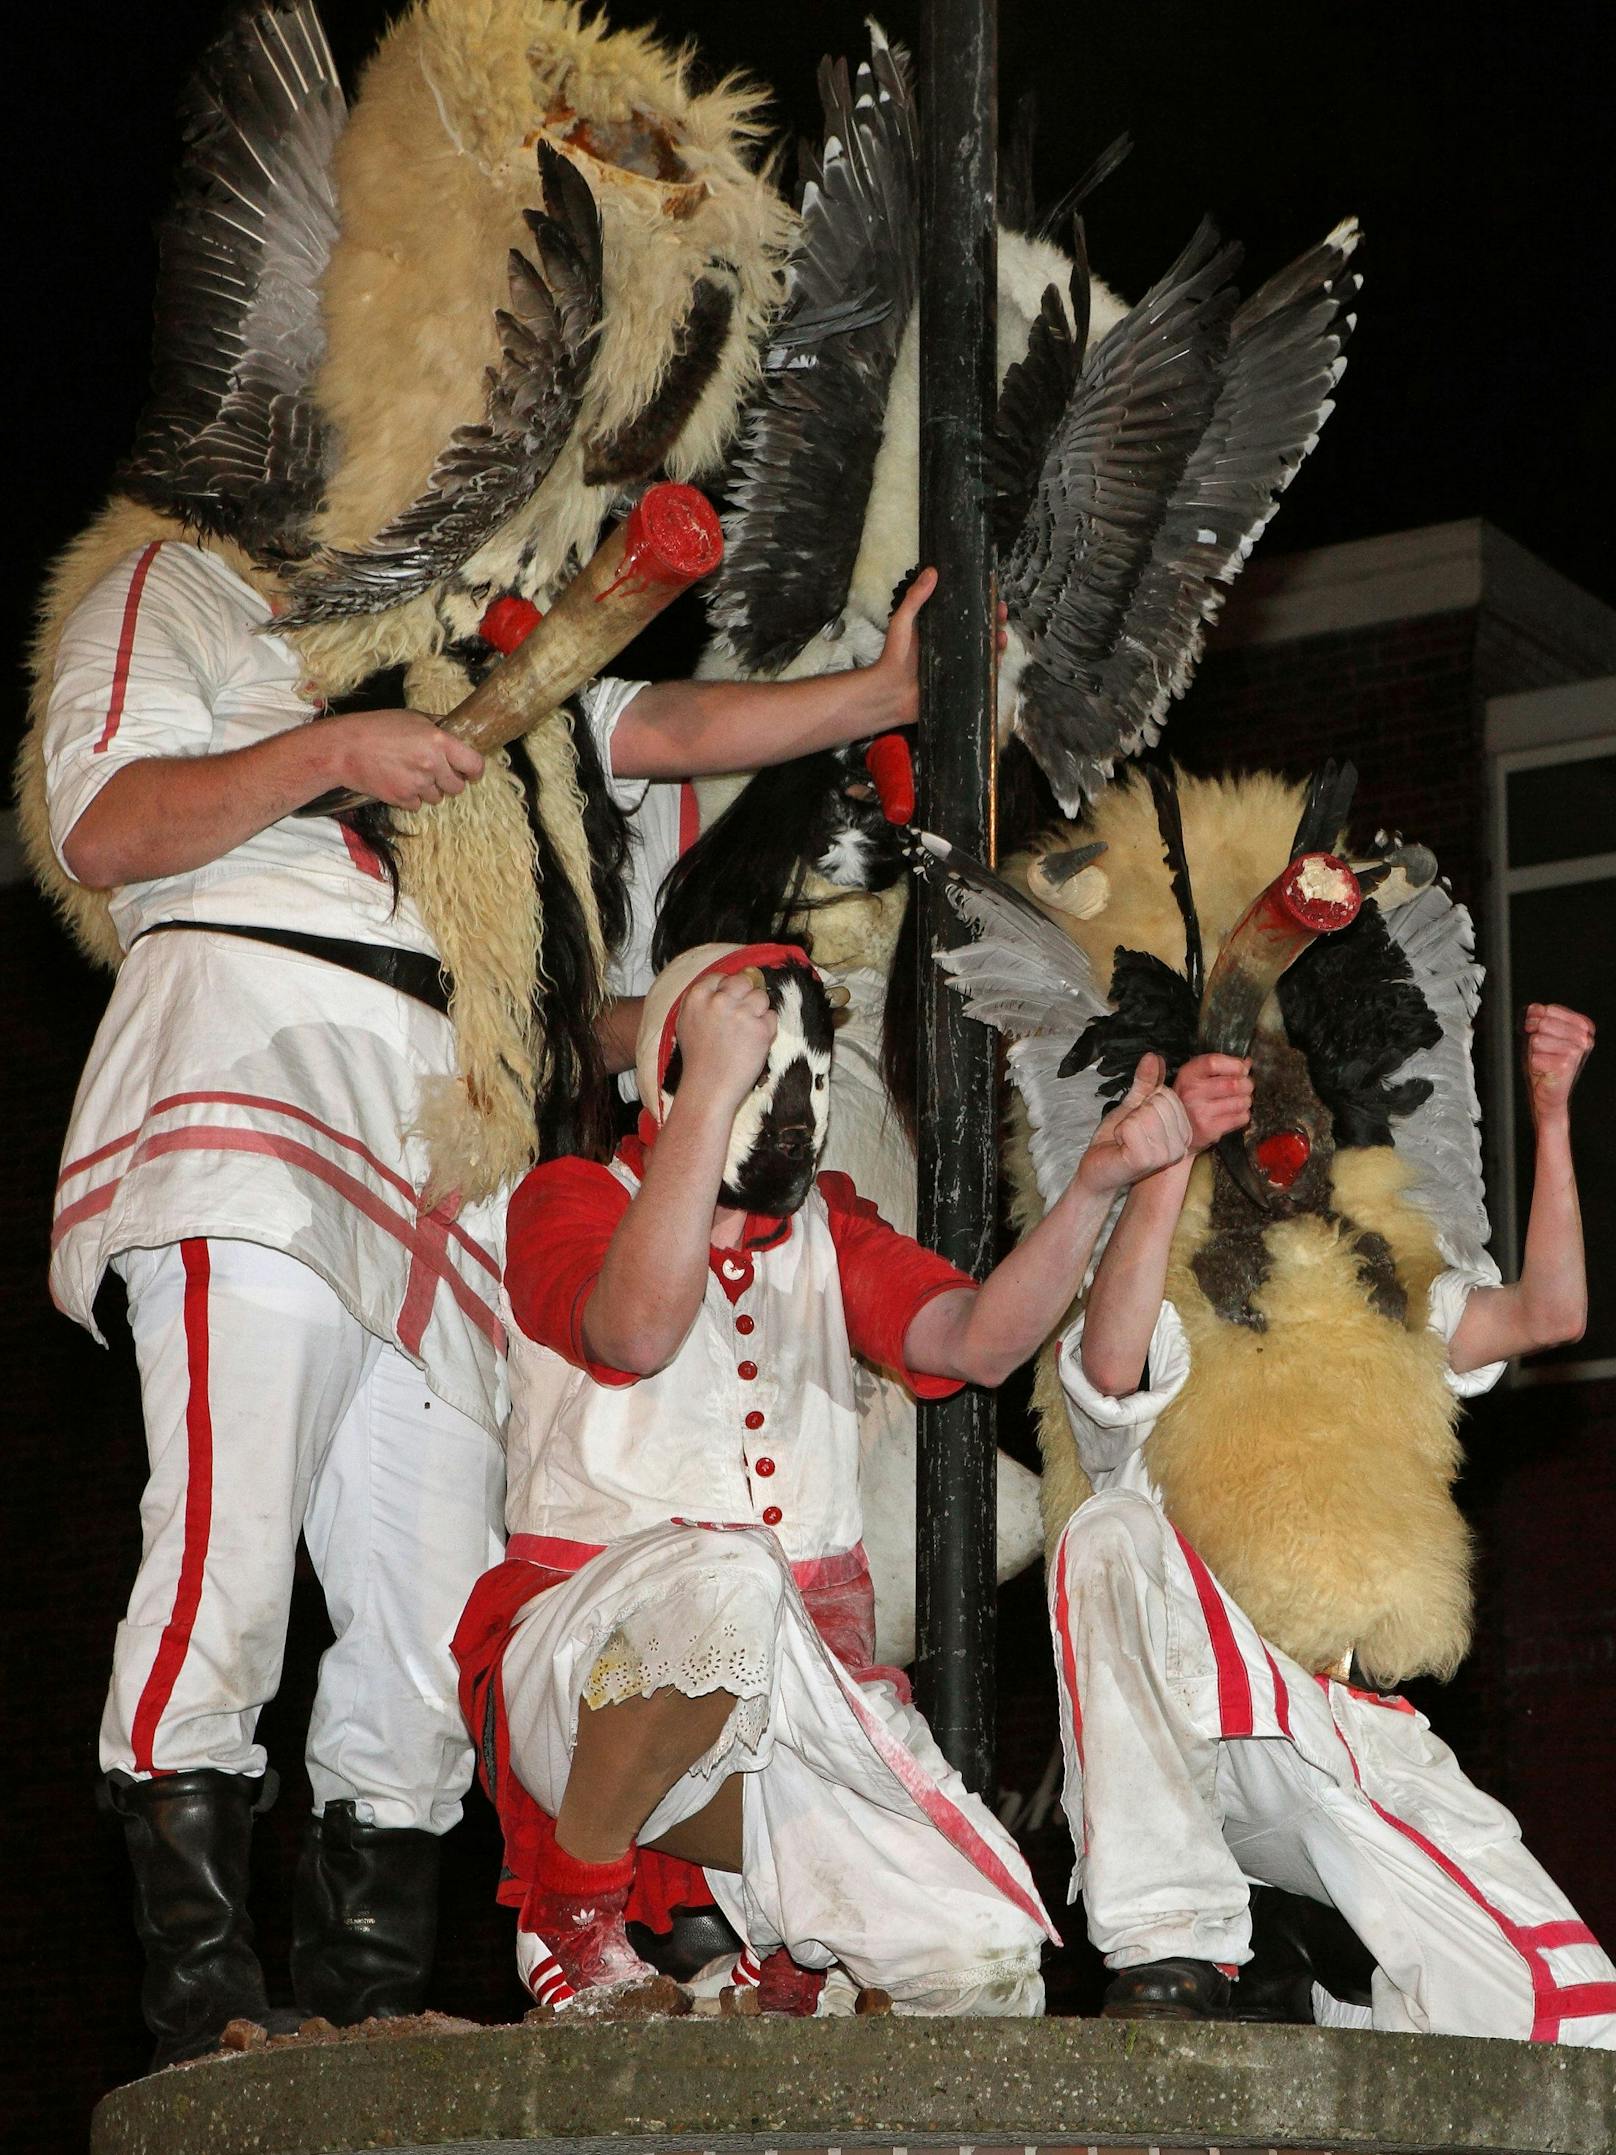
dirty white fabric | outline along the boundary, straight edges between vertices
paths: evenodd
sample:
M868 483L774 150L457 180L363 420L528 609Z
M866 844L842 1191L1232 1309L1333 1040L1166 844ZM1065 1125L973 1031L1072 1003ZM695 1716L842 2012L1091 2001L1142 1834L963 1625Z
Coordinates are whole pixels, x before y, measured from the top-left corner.
M133 948L120 971L75 1101L57 1194L50 1284L58 1306L94 1333L93 1300L106 1265L121 1252L198 1237L259 1241L313 1268L366 1330L403 1347L438 1397L497 1431L505 1413L502 1330L497 1311L504 1206L492 1200L455 1216L421 1211L427 1148L414 1132L423 1084L455 1072L449 1021L408 996L318 959L233 937L190 932L152 936ZM210 553L165 543L130 556L91 590L64 628L45 735L52 834L58 848L103 784L131 759L226 752L267 738L311 718L291 647L269 632L266 602ZM331 819L287 817L203 868L116 891L113 914L126 949L144 929L169 919L269 926L431 952L423 924L407 900L397 905L379 865ZM607 773L614 725L641 684L606 681L586 693L585 711ZM618 790L631 809L644 786Z
M406 1357L358 1325L310 1267L251 1242L194 1241L120 1258L140 1372L151 1473L142 1502L142 1561L127 1615L116 1635L113 1676L101 1731L100 1765L137 1775L204 1768L257 1776L267 1761L254 1733L259 1710L278 1688L299 1531L305 1535L337 1638L322 1661L305 1752L316 1806L352 1800L369 1823L444 1832L458 1817L473 1763L456 1699L448 1642L472 1583L499 1556L498 1509L503 1477L499 1445L478 1422L433 1396Z
M1053 1933L1016 1845L942 1758L921 1719L883 1680L858 1684L828 1650L809 1618L777 1539L766 1531L666 1525L619 1541L531 1602L506 1647L501 1673L512 1768L532 1796L553 1816L565 1791L579 1707L598 1664L620 1638L655 1634L662 1606L705 1608L715 1637L729 1640L701 1689L722 1688L728 1670L762 1714L735 1712L706 1760L682 1777L648 1820L640 1839L650 1842L703 1808L730 1771L743 1773L743 1872L705 1874L724 1913L759 1955L783 1944L807 1967L840 1962L858 1983L888 1990L898 2012L1026 2015L1041 2012L1040 1942Z
M677 1517L771 1525L793 1560L849 1550L859 1542L858 1423L836 1252L823 1198L816 1188L793 1217L785 1240L750 1257L739 1250L725 1260L738 1283L734 1297L710 1270L701 1310L673 1360L657 1374L631 1382L606 1383L510 1326L513 1404L507 1442L509 1486L507 1519L511 1532L599 1546ZM640 1186L637 1173L619 1157L608 1171L631 1194Z
M94 1298L109 1264L127 1276L153 1469L143 1509L144 1555L117 1651L103 1738L103 1763L138 1773L198 1766L257 1773L256 1712L278 1683L294 1548L302 1527L321 1571L339 1640L324 1666L308 1751L316 1804L350 1798L380 1824L447 1828L470 1770L447 1643L469 1587L499 1552L502 1474L496 1442L507 1406L498 1288L503 1258L503 1203L423 1209L428 1156L415 1131L423 1086L455 1073L449 1022L402 993L307 955L201 930L134 939L162 920L266 926L432 953L423 923L364 846L330 819L287 817L206 866L112 894L124 960L76 1098L56 1200L50 1285L59 1307L95 1333ZM44 742L52 833L57 852L101 787L130 761L237 751L317 715L263 599L213 555L167 542L135 551L90 590L62 634ZM605 681L585 694L584 712L608 775L614 726L639 684ZM186 1249L210 1258L207 1296L185 1285Z
M1138 1447L1188 1373L1188 1351L1175 1313L1165 1303L1150 1353L1151 1389L1120 1400L1097 1393L1081 1371L1081 1323L1062 1344L1061 1371L1085 1466L1099 1488L1068 1522L1055 1551L1048 1583L1066 1767L1063 1801L1077 1854L1071 1897L1082 1895L1090 1938L1115 1969L1178 1955L1239 1966L1250 1957L1248 1879L1298 1892L1338 1907L1378 1962L1368 2024L1384 2029L1616 2045L1616 1972L1565 1898L1523 1846L1513 1816L1467 1781L1451 1753L1409 1705L1313 1676L1263 1638L1163 1513ZM1448 1273L1432 1292L1432 1325L1450 1339L1472 1280ZM1320 1993L1321 2017L1348 2026L1365 2019ZM1497 1378L1496 1365L1450 1381L1468 1393Z
M914 1234L916 1219L914 1152L888 1096L879 1063L887 978L873 967L826 967L825 982L846 987L850 999L836 1030L829 1129L821 1166L844 1171L899 1232ZM903 1385L862 1364L854 1379L861 1455L861 1503L876 1606L877 1649L881 1660L902 1666L912 1661L916 1648L915 1583L917 1416L914 1399ZM1037 1475L1001 1450L996 1456L997 1578L1001 1584L1030 1566L1044 1548Z

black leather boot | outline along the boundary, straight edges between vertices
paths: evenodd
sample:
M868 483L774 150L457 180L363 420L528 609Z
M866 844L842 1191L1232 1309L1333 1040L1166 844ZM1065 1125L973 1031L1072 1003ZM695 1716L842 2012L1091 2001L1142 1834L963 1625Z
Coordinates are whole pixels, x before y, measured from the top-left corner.
M1374 1960L1336 1908L1275 1887L1251 1886L1252 1956L1234 1990L1231 2017L1243 2021L1313 2024L1313 1990L1315 1980L1344 2003L1370 2006Z
M229 2021L245 2018L272 2033L295 2032L299 2016L269 2006L246 1905L253 1816L274 1799L274 1777L254 1778L197 1768L142 1781L114 1772L102 1782L105 1804L123 1823L135 1884L134 1915L147 1966L142 1989L143 2016L156 2040L152 2070L211 2052Z
M1102 2006L1102 2017L1138 2019L1227 2020L1230 2016L1231 1979L1210 1962L1186 1957L1168 1958L1118 1971L1107 1988Z
M655 1933L646 1924L628 1923L626 1932L636 1952L661 1972L683 1982L720 1956L733 1960L743 1943L716 1906L693 1907L681 1906L671 1910L671 1928L665 1933Z
M311 1821L296 1880L291 1964L294 1993L302 2010L344 2027L371 2018L396 2018L422 2011L436 1943L440 1838L421 1829L383 1828L360 1822L354 1803L341 1801Z

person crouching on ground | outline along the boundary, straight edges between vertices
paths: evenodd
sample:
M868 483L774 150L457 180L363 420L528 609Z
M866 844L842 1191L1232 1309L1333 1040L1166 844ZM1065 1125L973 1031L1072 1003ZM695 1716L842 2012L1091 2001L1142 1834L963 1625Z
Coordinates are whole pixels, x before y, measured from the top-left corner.
M861 1538L853 1356L897 1372L923 1397L1000 1382L1042 1342L1072 1299L1116 1190L1185 1155L1191 1121L1149 1057L1047 1219L981 1287L886 1224L843 1175L815 1173L824 1136L834 1017L820 978L794 947L708 945L673 960L647 994L637 1045L642 1125L608 1165L564 1158L530 1172L510 1203L508 1273L514 1406L508 1441L510 1556L474 1592L455 1642L466 1712L507 1831L506 1901L519 1907L518 1970L541 2006L681 2011L685 1999L632 1950L623 1917L641 1846L702 1864L721 1910L745 1941L735 1980L762 1984L764 2006L812 2013L832 1964L906 2013L1031 2015L1041 2012L1040 1939L1058 1938L1013 1841L943 1759L897 1672L873 1668L873 1606Z

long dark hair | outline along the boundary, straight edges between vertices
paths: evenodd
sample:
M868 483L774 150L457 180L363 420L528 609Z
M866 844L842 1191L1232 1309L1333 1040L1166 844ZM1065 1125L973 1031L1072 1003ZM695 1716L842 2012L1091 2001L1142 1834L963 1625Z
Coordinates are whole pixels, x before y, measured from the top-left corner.
M831 749L760 771L675 865L662 884L652 958L658 970L681 952L706 942L796 941L813 957L813 912L835 901L808 898L805 881L824 845L828 809L848 777L846 757ZM917 915L907 904L888 978L880 1054L883 1081L911 1141L915 1136Z
M519 779L535 848L535 873L544 903L535 1005L549 1053L549 1076L535 1109L541 1158L571 1152L599 1159L609 1158L616 1137L616 1095L594 1029L594 1016L606 994L591 952L583 907L548 836L539 809L539 783L530 760L519 742L511 750L511 765ZM626 871L630 844L628 820L611 796L590 728L569 708L593 894L607 953L615 951L626 937L630 914ZM392 885L395 907L400 889L397 836L389 807L372 801L340 817L378 856ZM354 696L342 700L341 709L381 709L405 704L402 668L372 676Z

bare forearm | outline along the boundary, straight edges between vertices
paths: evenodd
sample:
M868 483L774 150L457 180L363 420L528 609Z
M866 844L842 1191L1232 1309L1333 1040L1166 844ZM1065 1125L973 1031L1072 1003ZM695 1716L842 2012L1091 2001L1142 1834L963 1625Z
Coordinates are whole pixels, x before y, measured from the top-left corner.
M1081 1353L1084 1375L1099 1391L1120 1398L1138 1389L1164 1293L1169 1254L1192 1164L1187 1159L1136 1185L1130 1192L1087 1298Z
M597 1282L583 1314L583 1338L592 1358L633 1375L652 1375L675 1356L699 1310L705 1288L716 1193L720 1184L733 1107L677 1099L647 1164L644 1181L614 1235Z
M595 1032L607 1072L613 1076L634 1067L638 1027L643 1006L643 997L613 997L595 1020Z
M62 849L70 872L86 887L100 889L182 873L212 862L337 783L332 737L317 720L239 750L193 757L150 758L128 764L110 779L75 824Z
M1457 1373L1581 1338L1587 1323L1587 1290L1584 1242L1568 1121L1563 1116L1545 1123L1538 1131L1533 1191L1519 1279L1510 1286L1479 1289L1471 1294L1449 1349L1450 1364Z
M1053 1332L1078 1290L1111 1201L1108 1193L1092 1194L1075 1180L1046 1216L977 1290L939 1296L920 1311L906 1336L905 1354L911 1368L993 1388L1032 1355Z
M665 681L644 687L619 718L612 742L612 769L621 778L676 779L713 772L761 768L913 722L916 712L879 669L871 667L786 682Z

